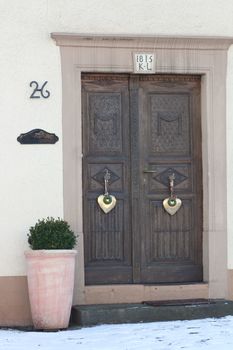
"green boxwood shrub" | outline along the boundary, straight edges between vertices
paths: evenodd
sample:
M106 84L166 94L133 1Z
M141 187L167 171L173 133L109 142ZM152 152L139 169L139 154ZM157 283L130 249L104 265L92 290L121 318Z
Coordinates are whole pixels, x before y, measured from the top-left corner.
M47 217L46 219L42 219L37 222L34 226L30 227L28 235L28 242L32 250L47 249L71 249L75 246L77 238L67 222L59 218L55 219L51 217Z

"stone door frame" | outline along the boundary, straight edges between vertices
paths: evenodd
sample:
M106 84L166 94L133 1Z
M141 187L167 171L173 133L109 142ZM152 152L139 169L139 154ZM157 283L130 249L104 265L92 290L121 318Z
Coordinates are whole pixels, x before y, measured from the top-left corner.
M80 304L122 302L132 302L145 300L204 297L217 298L226 298L228 293L227 270L227 190L226 145L226 85L227 51L233 40L229 38L162 37L121 35L117 36L52 33L52 37L60 47L62 74L63 156L64 200L64 216L79 235L76 284L74 294L74 303ZM133 73L133 56L134 52L146 52L155 53L156 59L156 73L179 74L201 74L202 149L203 167L203 254L204 279L206 283L193 286L189 285L165 286L144 286L140 285L126 286L84 286L84 267L82 225L82 173L81 72L90 72Z

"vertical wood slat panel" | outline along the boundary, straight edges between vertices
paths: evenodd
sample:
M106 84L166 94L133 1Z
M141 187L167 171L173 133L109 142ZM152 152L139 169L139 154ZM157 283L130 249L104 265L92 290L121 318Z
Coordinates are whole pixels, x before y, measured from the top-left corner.
M90 230L85 233L89 237L88 244L91 248L91 254L89 257L89 262L91 263L96 261L109 260L115 260L123 261L123 227L122 223L123 211L123 203L119 203L116 207L114 212L110 213L106 216L97 206L96 201L89 200L89 212L92 217L91 221Z

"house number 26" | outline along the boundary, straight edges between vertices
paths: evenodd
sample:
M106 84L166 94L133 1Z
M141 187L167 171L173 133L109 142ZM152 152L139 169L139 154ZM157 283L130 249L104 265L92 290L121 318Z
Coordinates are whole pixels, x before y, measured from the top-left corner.
M45 89L45 87L48 82L49 81L45 81L42 85L43 86L39 87L39 83L36 81L31 81L29 86L33 88L33 91L31 95L30 94L30 98L49 98L50 94L50 92L49 91Z

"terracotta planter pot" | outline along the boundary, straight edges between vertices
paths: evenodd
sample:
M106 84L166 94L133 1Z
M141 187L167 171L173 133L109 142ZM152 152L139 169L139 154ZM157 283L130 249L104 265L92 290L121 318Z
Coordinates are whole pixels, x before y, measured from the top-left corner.
M74 250L33 250L25 252L27 264L27 272L29 295L33 324L36 329L63 329L68 327L72 303L74 280L75 257L77 252Z

